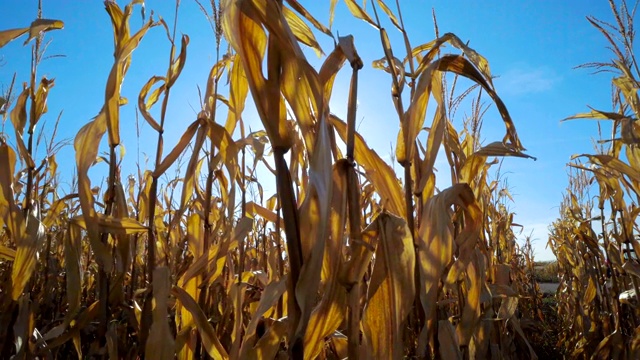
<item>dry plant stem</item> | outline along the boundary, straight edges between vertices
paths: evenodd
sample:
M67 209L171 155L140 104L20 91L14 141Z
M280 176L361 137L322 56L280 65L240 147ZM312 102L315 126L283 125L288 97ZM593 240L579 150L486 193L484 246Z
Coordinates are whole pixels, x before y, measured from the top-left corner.
M348 358L356 360L360 358L359 354L360 338L360 297L361 281L350 288L348 294L348 326Z
M98 272L98 297L100 302L98 320L99 318L98 337L101 346L106 345L106 335L108 323L108 318L109 308L108 304L109 294L109 276L104 269L104 267L99 265ZM115 190L115 185L117 173L117 165L115 149L119 144L112 144L110 147L109 172L107 192L107 196L104 214L107 216L111 215L114 200ZM106 245L108 241L108 233L105 232L101 234L101 242Z
M208 254L211 243L211 236L213 233L213 225L211 222L212 188L215 177L215 166L214 162L215 148L215 144L212 137L210 143L208 168L206 184L203 214L204 220L203 249L203 254ZM208 287L204 287L200 289L198 301L199 306L203 309L206 309L206 301L208 293ZM200 336L197 341L194 356L199 357L201 352L208 358L206 351L202 352L202 350ZM216 122L216 111L217 107L214 104L209 115L211 124ZM216 99L218 94L218 86L219 84L218 77L214 77L214 99ZM219 43L217 43L216 50L216 64L219 63L220 56L219 47ZM239 282L242 277L240 271Z
M349 167L346 171L347 175L347 195L349 230L349 237L351 244L360 244L360 238L361 229L360 220L360 189L358 185L358 181L354 166L355 127L357 107L358 77L358 72L363 66L362 61L355 61L351 63L353 71L351 80L348 104L347 125L347 134L346 155ZM359 282L348 290L349 309L347 326L348 338L348 351L349 359L359 359L360 333L360 281L363 279L358 279Z
M618 297L614 295L613 299L614 311L611 313L614 318L614 325L615 331L620 331L620 311L621 309ZM609 246L610 241L607 233L605 227L604 218L604 207L602 206L600 207L602 220L601 221L603 239L605 244L605 252L608 259L610 259ZM612 283L612 289L615 295L620 293L617 275L615 270L614 270L611 277Z
M358 282L350 289L348 289L349 311L347 327L348 327L348 349L349 359L359 359L360 333L360 292L362 279L358 279ZM360 190L358 183L357 175L354 167L350 166L347 170L348 198L348 215L350 235L349 237L351 244L361 244L361 222L359 210L360 210Z
M363 66L362 61L354 61L351 65L353 70L350 85L347 120L347 159L351 165L354 163L355 130L357 106L358 80L358 72Z
M276 220L274 237L276 248L277 254L284 254L281 246L281 230L280 226L281 220L281 206L279 202L276 214L277 215ZM284 261L282 256L278 256L278 279L283 279L285 266ZM276 311L276 318L280 318L284 316L283 311L283 299L281 296L278 300ZM280 200L277 201L280 202Z
M147 263L146 270L149 285L153 283L153 274L155 269L156 257L156 243L157 231L155 225L155 215L157 202L158 180L158 176L153 175L150 189L149 210L148 236L147 243ZM178 15L179 1L176 2L173 31L171 41L171 47L169 59L168 74L166 82L166 88L164 92L163 97L160 118L160 131L158 131L158 137L156 150L155 169L161 164L163 152L163 136L166 113L171 87L169 80L173 74L171 70L175 52L175 38ZM143 310L140 328L140 338L142 346L140 346L140 353L144 356L145 346L152 320L151 312L152 310L151 302L152 298L152 294L150 290L146 295Z
M285 153L284 149L277 147L274 150L274 158L277 175L277 190L283 214L285 235L286 235L287 253L289 260L289 276L287 281L288 299L288 304L287 308L288 316L292 329L290 329L290 341L297 327L301 314L301 310L295 296L295 290L302 267L303 263L301 243L300 239L299 216L296 203L291 176L284 157ZM292 358L302 358L303 351L299 354L290 353ZM294 351L294 344L290 342L290 351Z

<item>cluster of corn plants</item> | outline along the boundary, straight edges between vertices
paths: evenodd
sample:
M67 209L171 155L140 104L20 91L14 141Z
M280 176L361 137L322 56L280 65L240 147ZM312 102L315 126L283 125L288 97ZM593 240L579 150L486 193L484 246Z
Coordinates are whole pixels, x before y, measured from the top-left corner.
M611 137L599 141L595 154L576 155L572 161L567 192L561 205L560 218L552 225L549 243L558 260L560 281L558 292L558 307L563 329L558 345L566 350L566 355L573 358L632 359L640 357L640 313L638 309L638 288L640 284L640 263L636 254L640 251L637 222L640 187L640 153L638 147L638 130L636 122L640 113L640 104L637 93L639 73L633 46L635 33L633 27L634 9L629 9L623 0L618 8L614 1L609 1L616 21L612 24L589 16L588 21L606 37L615 59L608 63L593 63L586 66L614 73L613 86L613 111L594 110L570 117L612 121Z
M2 97L3 116L9 116L15 130L15 148L2 138L0 151L0 233L0 356L9 358L88 356L116 358L183 359L210 357L217 359L330 358L537 358L524 333L536 329L538 290L530 275L533 258L517 246L512 215L505 204L510 197L499 181L489 181L495 156L527 157L506 107L495 90L487 60L451 33L440 35L436 26L436 40L416 46L410 44L398 4L395 12L380 0L370 3L371 14L352 0L344 0L353 16L374 26L380 37L382 58L372 65L389 74L391 103L397 112L399 128L395 156L403 171L403 180L364 140L355 127L359 72L364 65L352 36L337 38L296 0L227 0L209 3L217 56L203 93L202 109L172 149L164 149L165 116L171 90L188 60L189 36L176 37L179 1L172 31L164 20L149 19L133 34L129 22L134 7L143 1L135 0L122 9L113 1L104 2L114 31L114 59L99 114L80 129L74 140L77 184L72 194L61 196L55 155L59 147L51 139L39 166L33 158L34 129L46 109L46 97L54 82L37 78L43 32L62 27L62 22L38 18L30 27L0 32L0 46L26 33L35 40L31 80L12 104L12 96ZM120 117L120 106L129 106L119 92L137 46L154 27L164 27L171 43L166 73L150 78L138 94L137 109L157 137L154 167L123 178L120 126L135 120ZM505 138L481 147L482 93L491 98L505 125ZM352 69L345 121L329 110L335 77L346 63ZM302 45L323 53L311 28L333 39L335 45L318 70L308 63ZM242 118L249 93L265 130L247 133ZM474 90L479 93L461 131L454 128L454 112ZM441 148L449 166L449 188L437 190L435 162ZM380 11L403 36L402 56L396 55L380 19ZM99 158L109 165L105 189L96 188L89 173ZM177 178L163 183L162 177L181 160L188 160ZM259 183L276 182L278 192L265 199ZM455 85L466 78L476 85L456 97ZM259 166L267 169L274 177L256 179ZM428 103L435 102L434 115L426 129ZM102 141L108 144L106 156L99 156ZM447 44L458 51L444 54Z

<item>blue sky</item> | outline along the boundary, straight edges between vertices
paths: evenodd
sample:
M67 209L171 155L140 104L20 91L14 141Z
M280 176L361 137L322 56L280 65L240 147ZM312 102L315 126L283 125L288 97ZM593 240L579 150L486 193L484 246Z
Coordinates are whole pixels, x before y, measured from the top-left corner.
M515 202L509 206L516 214L515 222L524 225L526 234L533 233L537 260L548 260L554 256L545 247L548 224L558 217L558 206L567 183L567 164L572 154L593 153L592 138L597 136L596 122L578 121L559 123L562 118L587 110L587 105L606 110L610 108L610 74L592 75L589 70L572 68L584 63L610 60L604 38L584 19L589 14L609 21L611 14L607 1L520 1L402 0L403 16L413 47L435 38L431 10L435 9L441 34L451 31L488 59L493 74L499 77L494 82L498 92L510 111L524 146L538 161L510 158L504 161L501 171L507 173L509 186ZM113 37L109 18L101 1L43 0L44 17L64 20L65 29L49 33L46 38L52 40L47 50L47 55L65 55L44 60L38 74L57 79L51 92L45 129L51 129L58 114L63 111L58 139L72 139L76 132L99 111L104 101L104 86L113 61ZM398 120L391 102L389 75L371 68L371 62L383 56L377 31L367 24L352 17L343 2L338 2L332 31L341 35L354 34L356 47L365 64L360 76L358 119L360 133L379 154L388 159L398 131ZM169 103L165 147L167 153L200 109L197 86L204 89L209 71L215 60L215 40L209 25L193 0L182 0L177 31L191 36L186 67L172 91ZM122 109L122 134L127 153L124 167L135 171L137 148L134 104L141 88L152 75L164 75L168 62L169 44L161 26L150 30L136 51L122 91L131 103ZM18 85L28 80L31 49L19 39L0 49L0 86L6 89L15 71ZM36 16L37 0L0 0L3 16L2 29L27 27ZM345 118L349 71L346 67L339 76L331 107L333 112ZM497 112L489 111L484 120L483 139L486 143L502 139L504 128ZM171 27L173 23L174 3L167 0L146 0L146 12L162 16ZM153 160L156 136L146 123L142 129L140 152ZM328 23L329 1L299 0L324 24ZM72 147L66 147L57 158L65 174L71 174L74 164ZM404 48L398 32L384 19L396 53L402 54ZM251 104L243 117L253 131L262 127ZM331 52L332 41L322 34L316 34L325 52ZM132 29L137 29L142 22L137 10L133 16ZM8 120L4 128L12 140L13 131ZM444 159L438 163L446 178L446 164ZM313 64L321 62L308 51ZM276 189L266 186L266 197ZM471 110L463 108L458 111L459 116ZM387 0L388 4L395 10L394 1ZM125 2L117 1L124 8Z

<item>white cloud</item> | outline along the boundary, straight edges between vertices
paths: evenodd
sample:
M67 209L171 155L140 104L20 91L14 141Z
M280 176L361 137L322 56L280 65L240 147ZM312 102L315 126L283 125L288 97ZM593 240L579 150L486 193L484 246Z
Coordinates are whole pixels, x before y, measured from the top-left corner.
M498 90L500 94L507 94L515 96L527 94L538 93L545 92L553 88L561 79L553 70L543 67L534 67L523 65L518 67L510 69L496 79Z

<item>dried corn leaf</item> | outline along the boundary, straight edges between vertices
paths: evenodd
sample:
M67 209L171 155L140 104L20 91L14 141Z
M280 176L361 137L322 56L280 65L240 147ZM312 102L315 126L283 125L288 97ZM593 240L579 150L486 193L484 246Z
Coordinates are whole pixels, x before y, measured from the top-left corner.
M402 336L406 318L411 310L415 292L414 272L415 264L415 254L412 235L404 220L389 214L383 213L378 216L370 226L372 230L376 231L379 238L376 253L376 257L367 295L368 301L363 313L363 324L364 334L370 347L370 352L380 358L395 359L403 359L404 351Z
M317 357L325 344L324 339L336 331L344 319L346 307L346 293L344 287L340 285L338 279L343 261L342 257L344 230L346 226L347 188L347 175L350 165L347 160L343 159L337 162L333 168L332 201L329 226L330 232L325 244L321 279L324 286L321 302L314 308L310 318L304 341L305 358L312 359Z
M390 212L397 215L403 215L405 211L403 191L400 183L397 178L395 173L387 163L385 163L375 151L368 147L361 135L356 133L355 136L355 159L358 164L364 168L368 180L375 186L376 190L380 196L382 205ZM347 134L346 124L341 120L332 114L330 117L331 123L337 131L342 140L346 142Z
M12 261L14 260L16 255L16 251L15 250L10 248L3 245L0 245L0 258L5 260Z
M345 0L345 2L349 10L352 14L355 17L359 19L363 20L373 26L374 28L379 29L379 27L367 13L353 0Z
M247 1L242 2L235 0L225 4L222 27L224 31L225 37L237 53L245 72L258 113L269 136L272 146L289 150L293 141L286 124L286 109L279 92L279 83L274 83L275 79L265 79L262 70L263 59L267 43L267 37L261 25L249 15L245 14Z
M165 173L168 169L182 154L191 141L200 126L201 126L202 120L198 119L190 124L176 145L162 161L158 165L153 173L153 177L157 178L161 176Z
M260 339L261 335L255 333L260 322L264 322L263 316L269 309L273 307L286 290L286 278L271 283L267 285L262 294L258 306L253 314L245 332L240 352L239 358L246 359L255 357L257 352L256 344Z
M32 23L29 29L29 37L25 41L24 46L31 40L38 36L42 33L48 31L58 29L64 29L64 24L61 20L45 19L35 19Z
M247 78L238 54L233 56L233 64L229 76L230 76L229 83L229 109L225 126L225 128L229 134L233 134L237 124L241 119L242 112L244 111L246 98L249 90Z
M153 293L153 320L145 347L145 354L147 358L161 360L168 359L174 359L175 353L175 342L170 330L168 319L168 303L170 284L170 270L166 267L158 267L154 270Z
M193 298L185 291L179 287L174 286L171 292L192 315L195 321L202 340L203 345L208 354L215 359L227 359L229 356L219 341L215 331L212 326L208 321L206 316Z
M159 82L166 82L166 77L154 76L148 80L141 90L138 99L138 108L143 117L155 131L161 132L162 128L156 121L149 112L150 108L158 101L161 94L165 91L166 87L164 83L162 85L152 92L148 98L147 96L149 92L154 85Z
M30 28L19 28L17 29L12 29L0 31L0 48L4 46L11 41L15 39L28 32Z
M315 152L310 152L309 175L309 183L306 189L305 199L300 207L300 213L305 215L300 218L300 233L306 235L301 237L303 264L298 282L295 289L295 296L301 310L301 316L296 335L301 341L304 337L317 296L317 292L321 276L326 238L329 227L330 214L330 203L332 196L332 167L331 148L329 142L329 128L322 117L317 124Z
M438 349L440 353L440 357L443 359L457 359L461 360L463 359L457 339L455 329L449 320L438 320Z
M100 142L106 130L106 117L104 111L101 111L99 115L90 122L81 128L77 134L74 141L74 148L76 152L76 159L78 178L78 193L83 215L85 222L89 240L95 254L97 262L108 272L112 267L110 252L105 244L100 241L99 226L97 220L97 214L94 208L95 199L91 190L91 184L88 174L88 170L96 160Z
M475 214L466 210L475 203L473 192L467 184L457 184L447 189L427 200L423 207L423 211L417 240L420 272L421 294L420 298L425 312L426 323L420 335L420 341L418 349L419 353L424 353L428 339L435 335L436 327L436 305L438 298L440 281L444 274L445 270L453 261L453 255L456 248L452 218L452 205L458 206L465 210L470 219L469 228L463 229L471 233L478 230L472 225L478 221L474 220Z

